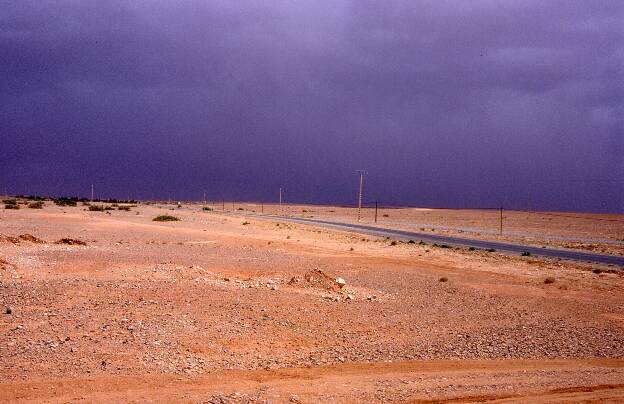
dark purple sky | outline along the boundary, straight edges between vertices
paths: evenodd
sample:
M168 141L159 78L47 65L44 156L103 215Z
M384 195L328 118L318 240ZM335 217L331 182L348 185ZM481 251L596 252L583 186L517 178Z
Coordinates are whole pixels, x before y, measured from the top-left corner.
M98 197L201 199L205 189L209 198L276 201L280 185L288 202L355 203L358 168L367 169L365 201L444 207L497 207L624 212L624 0L448 1L336 0L90 1L0 0L0 192L88 196L93 181Z

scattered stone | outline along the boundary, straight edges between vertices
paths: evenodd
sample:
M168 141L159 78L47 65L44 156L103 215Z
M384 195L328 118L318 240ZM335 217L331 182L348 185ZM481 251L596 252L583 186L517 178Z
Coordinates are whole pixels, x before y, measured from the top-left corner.
M9 315L13 313L13 308L9 306L7 308L6 306L5 313L5 314Z
M335 280L335 281L338 285L341 289L342 288L346 285L346 281L342 278L340 277Z

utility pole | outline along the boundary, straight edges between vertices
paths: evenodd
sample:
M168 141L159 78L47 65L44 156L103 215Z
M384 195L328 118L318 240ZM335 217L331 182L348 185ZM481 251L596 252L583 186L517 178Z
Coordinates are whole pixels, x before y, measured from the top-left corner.
M359 173L359 184L358 205L358 221L362 220L361 219L361 210L362 202L363 182L363 178L364 174L368 174L366 170L357 170L355 171Z
M222 211L225 212L225 202L223 199L222 204Z
M263 207L264 205L262 200L261 205L261 214L265 213L264 212L264 208Z
M374 219L375 223L377 223L378 211L378 203L379 202L375 201L375 214Z
M500 223L499 232L502 237L503 231L503 208L501 205L500 210Z
M203 194L203 202L205 206L206 204L206 192L204 189Z
M93 202L94 198L94 184L91 184L91 202Z
M280 215L282 211L282 189L280 186L279 191L279 201Z

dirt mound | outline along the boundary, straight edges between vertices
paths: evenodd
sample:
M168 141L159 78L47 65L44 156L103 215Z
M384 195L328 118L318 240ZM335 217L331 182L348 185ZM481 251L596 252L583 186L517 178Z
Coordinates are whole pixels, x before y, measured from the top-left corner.
M76 245L87 245L87 243L83 241L78 239L67 238L63 238L55 242L55 244L59 244Z
M316 268L307 272L301 277L296 276L292 277L288 283L288 285L296 286L306 288L314 288L337 292L341 289L340 285L336 282L335 278L328 275L320 269Z
M10 267L14 267L14 265L12 264L0 257L0 269L4 270Z
M33 243L40 244L44 243L44 241L30 234L23 234L19 236L19 239L24 241L28 241Z
M9 242L14 244L18 244L22 241L26 241L39 244L44 243L44 241L30 234L23 234L16 237L12 236L4 235L0 234L0 242Z
M0 242L8 243L19 244L20 240L18 237L16 237L5 235L0 234Z

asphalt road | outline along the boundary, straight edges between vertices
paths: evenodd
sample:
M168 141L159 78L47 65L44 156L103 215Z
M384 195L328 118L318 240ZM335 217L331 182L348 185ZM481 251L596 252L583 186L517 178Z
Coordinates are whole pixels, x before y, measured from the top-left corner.
M394 239L421 241L431 243L444 244L455 247L472 247L482 249L493 249L497 251L519 255L527 251L532 256L537 256L603 264L618 266L624 268L624 256L619 256L550 248L543 248L518 244L464 238L383 228L365 225L336 222L323 220L277 216L262 216L292 222L322 226L342 230L383 237L390 237Z

